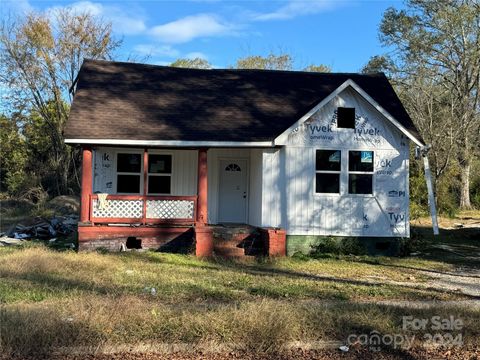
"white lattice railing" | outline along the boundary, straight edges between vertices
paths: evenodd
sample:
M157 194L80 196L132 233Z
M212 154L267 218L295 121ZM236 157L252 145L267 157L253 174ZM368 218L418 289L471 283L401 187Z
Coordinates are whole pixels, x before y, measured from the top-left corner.
M90 205L90 220L94 223L144 223L195 222L197 196L143 196L121 195L108 195L105 201L101 201L97 195L92 195Z
M93 199L92 204L92 216L95 218L143 218L143 209L144 203L142 199L122 200L118 199L112 200L107 199L102 207L101 202L97 199Z
M147 200L146 205L146 215L147 219L184 219L193 218L194 212L194 201L188 200Z

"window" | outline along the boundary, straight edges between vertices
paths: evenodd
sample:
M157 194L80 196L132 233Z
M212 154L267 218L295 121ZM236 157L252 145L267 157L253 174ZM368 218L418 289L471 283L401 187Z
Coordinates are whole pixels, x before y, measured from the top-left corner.
M141 183L141 175L142 169L141 154L135 153L117 153L117 193L129 193L136 194L140 193Z
M241 171L241 168L238 166L240 165L234 164L233 163L226 166L225 171Z
M355 108L338 107L337 110L337 127L340 128L346 128L355 129Z
M167 154L148 154L148 194L170 194L171 192L172 159L172 156Z
M316 150L316 185L315 189L316 193L340 193L340 183L341 161L341 150Z
M349 194L373 194L374 151L349 151L349 171L348 190Z

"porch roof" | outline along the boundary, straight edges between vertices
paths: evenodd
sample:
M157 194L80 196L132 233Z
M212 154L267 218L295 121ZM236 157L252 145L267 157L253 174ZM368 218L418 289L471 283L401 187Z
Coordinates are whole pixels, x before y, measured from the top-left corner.
M421 139L413 123L384 74L315 73L311 72L218 69L210 70L189 69L131 63L85 60L79 74L76 91L65 133L65 138L79 142L108 139L113 142L117 140L181 142L261 143L271 142L347 80L351 79L357 84L416 138Z

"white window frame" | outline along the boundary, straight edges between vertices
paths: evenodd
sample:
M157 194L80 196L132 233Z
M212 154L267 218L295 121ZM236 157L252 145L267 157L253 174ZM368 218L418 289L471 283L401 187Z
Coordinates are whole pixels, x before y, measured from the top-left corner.
M143 190L144 184L143 177L143 152L137 150L123 149L115 151L115 194L122 195L143 195ZM136 154L140 155L140 165L141 165L139 173L123 172L118 171L118 154ZM126 192L118 193L118 175L139 175L140 182L139 193L124 193Z
M348 196L370 197L375 197L375 159L376 155L374 149L364 150L358 150L347 150L347 162L346 166L347 174L346 192ZM354 152L352 151L363 152L369 151L373 153L372 164L372 171L349 171L350 157L350 152ZM365 175L372 175L372 192L368 194L362 194L350 193L349 190L350 178L350 174Z
M314 181L314 193L315 195L326 196L340 196L342 193L342 177L343 151L340 149L320 149L316 148L315 150L314 165L315 172ZM340 153L340 170L334 170L336 171L330 170L317 170L316 167L316 157L317 151L339 151ZM316 180L317 174L338 174L339 176L339 192L337 193L331 193L317 192L316 185Z
M174 194L174 185L173 181L174 165L174 154L171 152L158 151L152 150L154 151L148 151L148 156L153 155L166 155L170 156L171 160L171 172L169 173L150 173L148 168L147 171L147 196L155 196L170 195ZM150 176L166 176L170 177L170 193L153 193L149 191L150 187L149 184ZM149 158L148 164L150 164L150 160Z

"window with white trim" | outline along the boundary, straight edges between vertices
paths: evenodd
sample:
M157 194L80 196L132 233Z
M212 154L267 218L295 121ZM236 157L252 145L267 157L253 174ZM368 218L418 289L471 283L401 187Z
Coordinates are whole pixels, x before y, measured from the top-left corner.
M142 166L142 154L138 153L117 153L116 166L116 193L122 194L138 194L141 192Z
M373 184L374 162L374 151L349 151L348 174L348 194L373 194Z
M148 194L171 194L171 187L172 165L172 155L168 154L148 154Z
M341 155L341 150L316 150L316 176L315 189L316 193L333 193L340 194Z

